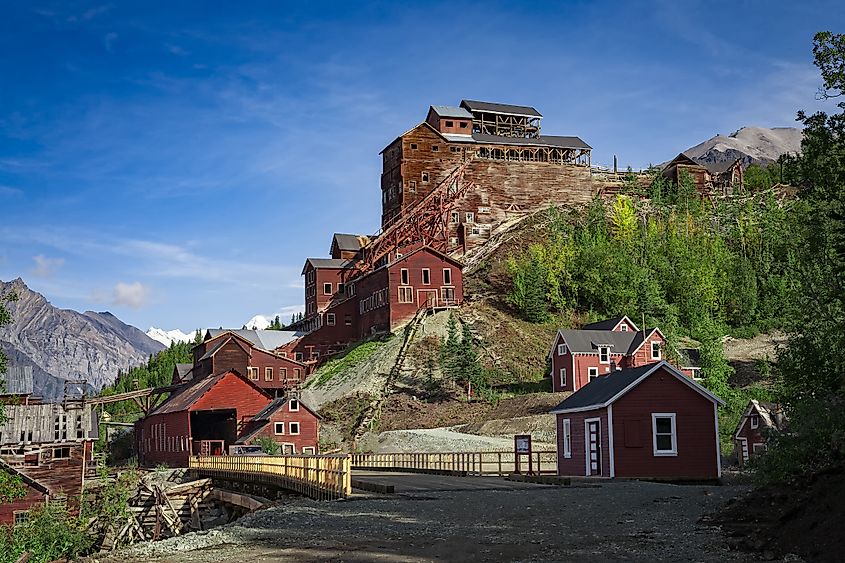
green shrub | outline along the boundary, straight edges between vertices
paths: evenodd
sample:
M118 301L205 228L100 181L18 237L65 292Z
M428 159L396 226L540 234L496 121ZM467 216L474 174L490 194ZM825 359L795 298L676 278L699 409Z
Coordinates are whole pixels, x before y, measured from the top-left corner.
M93 539L86 531L83 518L69 516L65 507L54 502L30 509L27 522L10 527L0 528L0 563L14 563L23 552L28 552L32 563L44 563L60 559L70 559L79 556L91 547Z

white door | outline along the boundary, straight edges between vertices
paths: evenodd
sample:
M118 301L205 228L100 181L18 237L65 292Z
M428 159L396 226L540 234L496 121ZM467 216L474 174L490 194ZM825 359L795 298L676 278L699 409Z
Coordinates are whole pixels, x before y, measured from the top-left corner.
M600 476L602 473L602 460L600 426L600 419L590 419L585 422L586 453L587 459L587 476Z
M743 464L749 460L748 440L745 438L740 438L741 444L741 452Z

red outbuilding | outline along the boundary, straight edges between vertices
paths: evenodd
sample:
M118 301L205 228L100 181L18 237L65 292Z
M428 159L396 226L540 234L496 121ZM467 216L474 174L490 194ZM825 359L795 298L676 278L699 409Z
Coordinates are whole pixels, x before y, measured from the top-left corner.
M283 397L275 399L254 417L243 434L238 440L237 444L250 444L255 443L262 438L268 438L279 444L281 454L314 454L319 453L319 426L321 418L315 411L295 397Z
M737 456L740 467L744 467L750 458L764 452L767 448L767 438L769 433L785 430L786 418L781 407L777 404L763 401L751 400L748 405L734 433Z
M662 361L640 367L618 370L589 382L551 411L556 417L558 461L558 474L572 476L647 478L673 480L717 480L721 474L717 407L724 402L667 362Z

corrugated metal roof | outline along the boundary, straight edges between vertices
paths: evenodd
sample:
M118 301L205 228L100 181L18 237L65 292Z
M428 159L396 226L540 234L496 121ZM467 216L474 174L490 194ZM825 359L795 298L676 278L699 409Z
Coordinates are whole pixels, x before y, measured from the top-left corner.
M442 105L432 105L431 108L438 116L443 117L463 118L468 119L472 119L473 115L468 111L462 107Z
M471 134L462 134L440 133L447 140L451 142L462 142L473 143L476 141Z
M498 144L522 146L541 146L563 148L586 149L591 149L590 146L578 137L572 136L549 136L545 135L535 138L508 137L481 133L473 133L472 137L476 142L481 143Z
M487 112L534 117L542 117L542 115L533 107L471 100L461 100L461 106L471 111Z
M248 341L254 346L268 351L272 351L304 335L305 332L293 331L260 330L238 329L208 329L207 334L213 339L225 333L232 333ZM214 347L213 351L208 351L202 358L210 357L220 346L225 339Z

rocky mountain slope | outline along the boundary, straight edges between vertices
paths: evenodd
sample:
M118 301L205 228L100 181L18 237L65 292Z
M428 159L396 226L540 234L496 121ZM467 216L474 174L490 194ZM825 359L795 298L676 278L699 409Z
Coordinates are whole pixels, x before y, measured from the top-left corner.
M108 312L78 312L54 307L40 294L29 289L21 278L8 282L0 282L0 294L15 292L19 299L8 306L13 320L11 324L0 328L0 345L10 359L9 366L33 365L35 392L49 398L61 396L64 379L84 379L96 390L113 380L118 370L145 362L149 356L163 349L164 345L151 339L140 330L124 323Z
M769 128L757 127L744 127L728 136L718 135L684 151L689 156L700 163L733 161L738 158L742 159L745 164L767 164L776 160L782 155L787 153L794 154L800 152L801 148L802 130L792 127Z

